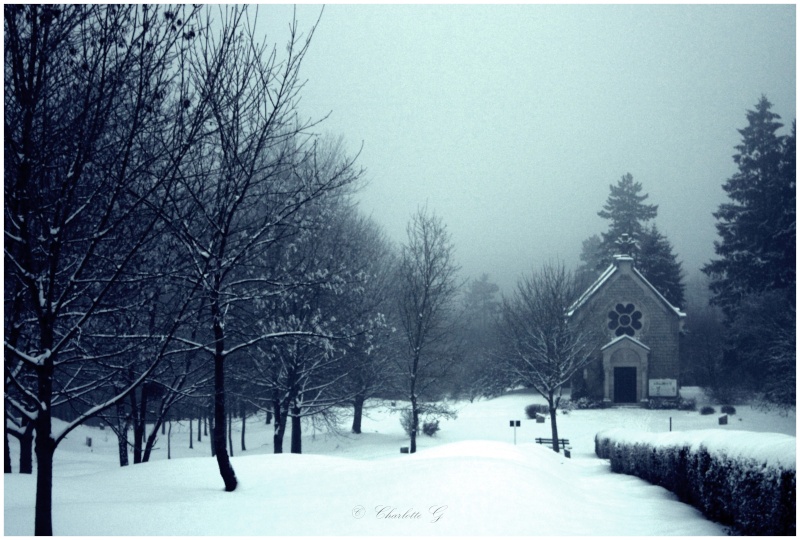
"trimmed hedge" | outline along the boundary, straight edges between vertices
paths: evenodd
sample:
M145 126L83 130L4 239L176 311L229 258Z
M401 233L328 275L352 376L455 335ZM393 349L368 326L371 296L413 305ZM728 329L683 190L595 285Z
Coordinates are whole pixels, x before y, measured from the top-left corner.
M623 437L612 430L595 435L595 451L598 457L610 460L612 472L635 475L649 482L674 492L681 501L695 506L708 518L731 527L735 533L745 535L796 535L796 467L745 456L729 456L718 450L711 453L703 443L655 441L653 434L641 433L641 441L634 442L638 434L625 433Z

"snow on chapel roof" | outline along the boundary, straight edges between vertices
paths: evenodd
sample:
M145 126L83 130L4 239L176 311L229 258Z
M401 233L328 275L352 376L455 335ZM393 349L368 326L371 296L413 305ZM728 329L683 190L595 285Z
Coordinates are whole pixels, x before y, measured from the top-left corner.
M673 312L680 318L686 317L686 314L676 307L671 304L633 265L634 259L628 255L614 255L614 261L598 278L568 309L567 316L570 317L592 297L597 291L601 289L604 285L619 269L619 262L630 262L632 271L645 285L648 289L652 291L667 308Z
M607 280L616 272L617 268L616 264L611 264L598 278L568 309L567 316L571 317L577 309L583 305L596 291L600 289Z
M621 336L617 337L609 342L601 348L601 352L613 346L621 341L630 341L636 344L640 347L648 351L652 350L646 345L637 339L633 337L626 335Z

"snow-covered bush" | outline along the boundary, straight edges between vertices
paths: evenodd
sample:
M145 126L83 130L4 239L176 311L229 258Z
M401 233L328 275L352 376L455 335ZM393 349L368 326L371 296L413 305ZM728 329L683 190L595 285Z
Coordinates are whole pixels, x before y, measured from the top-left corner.
M420 429L419 423L422 422L422 433L428 436L434 436L440 429L439 422L441 417L448 419L453 419L457 418L457 413L445 406L437 405L427 405L418 419L417 428L417 432L420 433ZM403 410L400 418L400 422L406 434L410 436L412 427L412 413L410 407Z
M674 492L680 500L698 508L709 518L732 527L736 533L747 535L794 535L796 528L796 483L795 438L788 435L717 430L663 433L658 434L616 429L598 433L595 439L596 454L601 458L610 459L612 471L634 475Z
M696 400L693 398L680 398L678 405L678 409L684 411L692 411L696 410Z
M525 412L529 419L535 419L537 414L549 415L549 407L545 404L531 404L525 407Z
M438 419L432 419L434 420L427 421L423 423L422 430L425 435L432 437L438 432L440 428Z
M606 407L606 405L602 400L598 400L583 396L575 400L562 400L561 408L571 410L577 409L581 410L592 409L602 409Z
M669 409L686 410L696 410L696 403L694 399L676 398L651 398L647 404L647 408L653 410L665 410Z
M716 411L714 407L708 405L704 406L700 409L700 414L703 415L707 415L714 414Z
M408 408L403 410L401 414L400 421L402 427L407 435L410 436L413 428L413 417L411 409ZM417 431L419 426L416 425Z

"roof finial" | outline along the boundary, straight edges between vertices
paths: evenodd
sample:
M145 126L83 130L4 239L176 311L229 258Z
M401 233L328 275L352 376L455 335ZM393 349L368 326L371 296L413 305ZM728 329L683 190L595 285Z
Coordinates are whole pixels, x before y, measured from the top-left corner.
M636 242L632 236L627 233L623 233L618 240L615 241L615 245L616 243L619 255L633 256L634 252L636 248Z

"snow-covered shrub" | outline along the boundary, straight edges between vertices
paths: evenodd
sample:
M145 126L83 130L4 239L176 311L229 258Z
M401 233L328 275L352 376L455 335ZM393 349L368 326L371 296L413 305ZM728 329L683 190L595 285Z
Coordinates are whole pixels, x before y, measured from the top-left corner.
M652 398L648 401L647 406L648 409L657 410L669 410L673 409L682 410L696 410L696 404L694 399L686 399L678 397L679 398Z
M569 399L562 399L559 404L559 410L564 414L569 414L569 412L575 409L575 405L573 401Z
M537 414L549 415L549 407L544 404L531 404L525 407L525 412L529 419L535 419Z
M598 400L583 396L575 400L566 400L562 401L562 408L564 408L563 402L568 402L570 410L575 409L585 410L588 409L602 409L606 407L606 405L602 400Z
M401 414L400 421L401 425L408 436L412 436L411 435L413 424L412 418L413 418L412 412L410 408L408 408L403 410ZM419 425L417 425L416 427L418 432Z
M795 438L786 435L712 430L655 434L616 429L598 433L595 439L596 455L611 460L611 471L635 475L647 481L673 491L681 501L691 504L701 510L708 518L731 526L736 533L746 535L794 535L796 528L796 485Z
M678 405L678 410L687 411L692 411L696 410L696 400L693 398L680 398Z
M704 406L700 409L700 414L703 415L707 415L714 414L716 411L714 407L708 405Z
M439 422L441 418L449 419L453 419L457 418L457 411L450 409L447 404L437 403L435 404L426 404L420 407L420 412L417 421L417 433L420 433L420 421L422 424L422 433L429 436L434 436L440 429ZM408 436L411 436L412 426L412 412L410 408L403 409L400 419L401 425Z
M730 405L722 405L720 409L722 413L724 413L730 415L734 415L736 414L736 410L734 406Z
M422 430L425 435L432 437L438 432L440 428L438 419L432 419L434 420L427 421L423 423Z
M650 398L647 403L647 408L653 410L662 410L677 409L680 401L676 398Z

